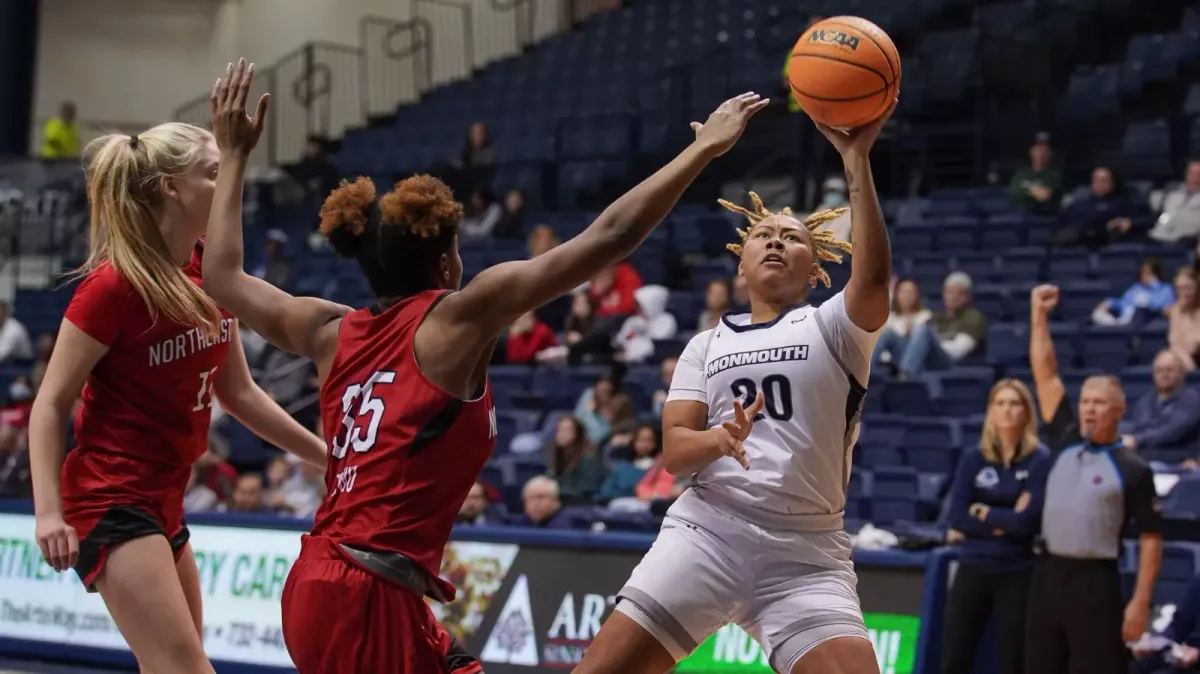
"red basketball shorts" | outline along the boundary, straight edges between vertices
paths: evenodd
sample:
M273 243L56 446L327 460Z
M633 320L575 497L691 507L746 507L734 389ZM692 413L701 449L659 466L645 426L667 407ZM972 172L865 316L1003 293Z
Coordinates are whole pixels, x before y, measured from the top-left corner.
M304 536L301 553L288 576L282 595L283 631L286 645L299 674L480 674L483 668L437 622L426 602L411 591L384 580L357 567L340 554L333 542L323 538Z
M89 592L95 591L94 582L102 571L112 549L128 541L150 535L161 535L167 538L177 561L190 536L184 520L183 501L188 475L187 468L162 466L127 457L77 449L67 455L62 476L62 493L65 521L76 530L80 542L79 555L75 570Z

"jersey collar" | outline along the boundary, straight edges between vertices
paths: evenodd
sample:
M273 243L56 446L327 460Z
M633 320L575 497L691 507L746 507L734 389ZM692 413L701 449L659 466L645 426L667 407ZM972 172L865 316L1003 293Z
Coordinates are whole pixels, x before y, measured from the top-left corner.
M721 319L725 326L738 333L754 330L771 328L777 324L790 313L796 310L809 306L807 301L791 306L781 311L779 315L771 321L762 323L748 323L740 325L733 322L733 318L749 314L751 312L746 311L732 312L727 312L722 315Z
M1083 450L1096 453L1102 453L1123 448L1124 446L1122 442L1119 439L1115 442L1097 445L1089 441L1085 441L1083 444Z

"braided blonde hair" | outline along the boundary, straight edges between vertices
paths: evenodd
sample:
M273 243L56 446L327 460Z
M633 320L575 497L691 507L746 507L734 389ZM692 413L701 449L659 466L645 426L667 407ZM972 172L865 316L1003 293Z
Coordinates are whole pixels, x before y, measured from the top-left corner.
M817 261L817 268L809 282L812 287L816 287L818 281L823 282L826 287L831 287L831 278L822 266L821 262L841 263L843 259L842 253L852 253L852 244L836 238L832 230L820 228L823 224L838 218L849 210L847 206L815 212L803 220L803 224L811 233L814 251ZM752 210L737 205L723 199L717 201L724 207L747 218L750 226L745 230L737 229L742 243L727 244L726 248L740 257L743 252L743 244L748 238L750 230L765 219L776 214L766 209L758 194L752 191L748 193L753 206ZM778 214L791 217L794 212L786 207Z

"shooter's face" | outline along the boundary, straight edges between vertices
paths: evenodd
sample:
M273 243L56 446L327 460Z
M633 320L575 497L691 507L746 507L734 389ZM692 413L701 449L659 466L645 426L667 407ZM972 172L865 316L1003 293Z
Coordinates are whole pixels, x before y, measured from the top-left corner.
M816 261L814 257L812 235L802 223L793 217L782 215L773 215L752 227L745 242L739 267L739 274L745 277L752 293L762 299L773 302L796 303L802 300L809 287L809 282L816 269Z

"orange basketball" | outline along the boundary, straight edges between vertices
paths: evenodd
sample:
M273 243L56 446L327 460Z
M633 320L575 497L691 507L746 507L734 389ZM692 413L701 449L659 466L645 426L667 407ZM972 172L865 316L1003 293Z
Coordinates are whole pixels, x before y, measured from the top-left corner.
M805 112L816 121L837 128L853 128L867 124L879 118L897 94L901 78L901 62L896 48L890 37L874 23L858 17L842 16L825 19L813 25L799 38L789 59L788 74L793 94Z

